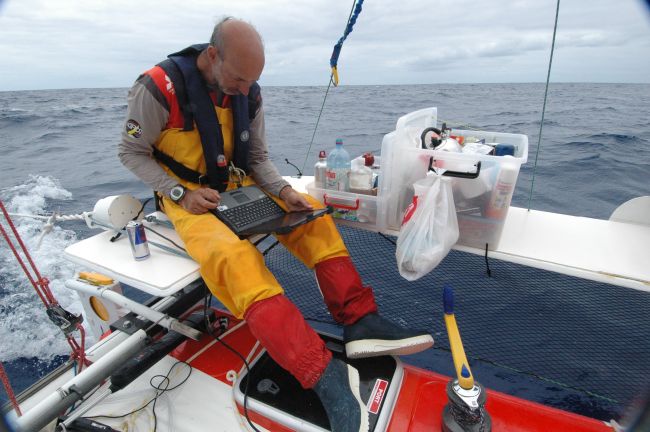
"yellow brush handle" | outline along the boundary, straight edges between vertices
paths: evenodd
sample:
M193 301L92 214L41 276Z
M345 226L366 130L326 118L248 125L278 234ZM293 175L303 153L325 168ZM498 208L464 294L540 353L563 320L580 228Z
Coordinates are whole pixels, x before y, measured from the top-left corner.
M114 283L113 279L99 273L89 272L79 272L79 279L83 280L93 285L101 286L106 285L110 285Z
M454 314L445 313L444 317L451 349L454 365L460 386L464 389L472 389L474 385L474 379L470 369L468 363Z

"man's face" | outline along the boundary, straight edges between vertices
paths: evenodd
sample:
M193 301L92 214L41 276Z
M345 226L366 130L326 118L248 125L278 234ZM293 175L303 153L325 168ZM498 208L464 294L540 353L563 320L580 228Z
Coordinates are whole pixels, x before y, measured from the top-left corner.
M248 95L249 89L252 84L259 79L262 71L259 62L249 61L243 56L239 58L233 55L225 56L215 48L209 47L214 50L211 54L212 65L211 70L212 76L222 92L231 95L240 95L238 94ZM229 61L230 59L240 61Z

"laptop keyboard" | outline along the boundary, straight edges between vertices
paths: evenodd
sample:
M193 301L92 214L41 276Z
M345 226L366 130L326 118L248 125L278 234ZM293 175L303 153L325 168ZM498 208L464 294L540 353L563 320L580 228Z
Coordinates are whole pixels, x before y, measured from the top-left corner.
M262 222L277 216L284 214L284 210L276 203L272 199L268 198L241 205L234 208L227 209L220 212L222 216L238 229L241 229L255 222Z

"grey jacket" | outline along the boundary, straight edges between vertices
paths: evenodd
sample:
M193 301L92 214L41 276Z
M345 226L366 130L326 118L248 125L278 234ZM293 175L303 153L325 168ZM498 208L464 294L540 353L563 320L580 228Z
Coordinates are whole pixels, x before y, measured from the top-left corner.
M169 113L165 105L161 104L149 90L142 79L138 79L129 91L127 114L122 134L122 138L118 148L118 155L121 162L125 166L151 188L168 196L171 188L179 182L167 174L152 156L152 149L168 121ZM278 196L282 188L290 184L283 180L276 167L269 158L265 134L264 110L261 102L258 111L250 125L249 157L248 163L252 178L262 188L272 195ZM137 133L127 133L133 130L134 125L139 128Z

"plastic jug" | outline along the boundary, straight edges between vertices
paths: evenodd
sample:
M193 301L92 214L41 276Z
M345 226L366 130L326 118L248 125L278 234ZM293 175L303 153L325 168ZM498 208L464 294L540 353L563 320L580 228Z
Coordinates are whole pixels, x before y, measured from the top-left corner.
M357 164L352 169L350 175L350 180L349 184L351 192L370 194L373 187L373 173L371 167L373 162L368 158L363 158L363 164Z
M339 138L336 141L335 149L331 152L327 158L326 181L326 188L339 191L349 191L349 177L351 169L350 157L347 151L343 147L343 140Z

